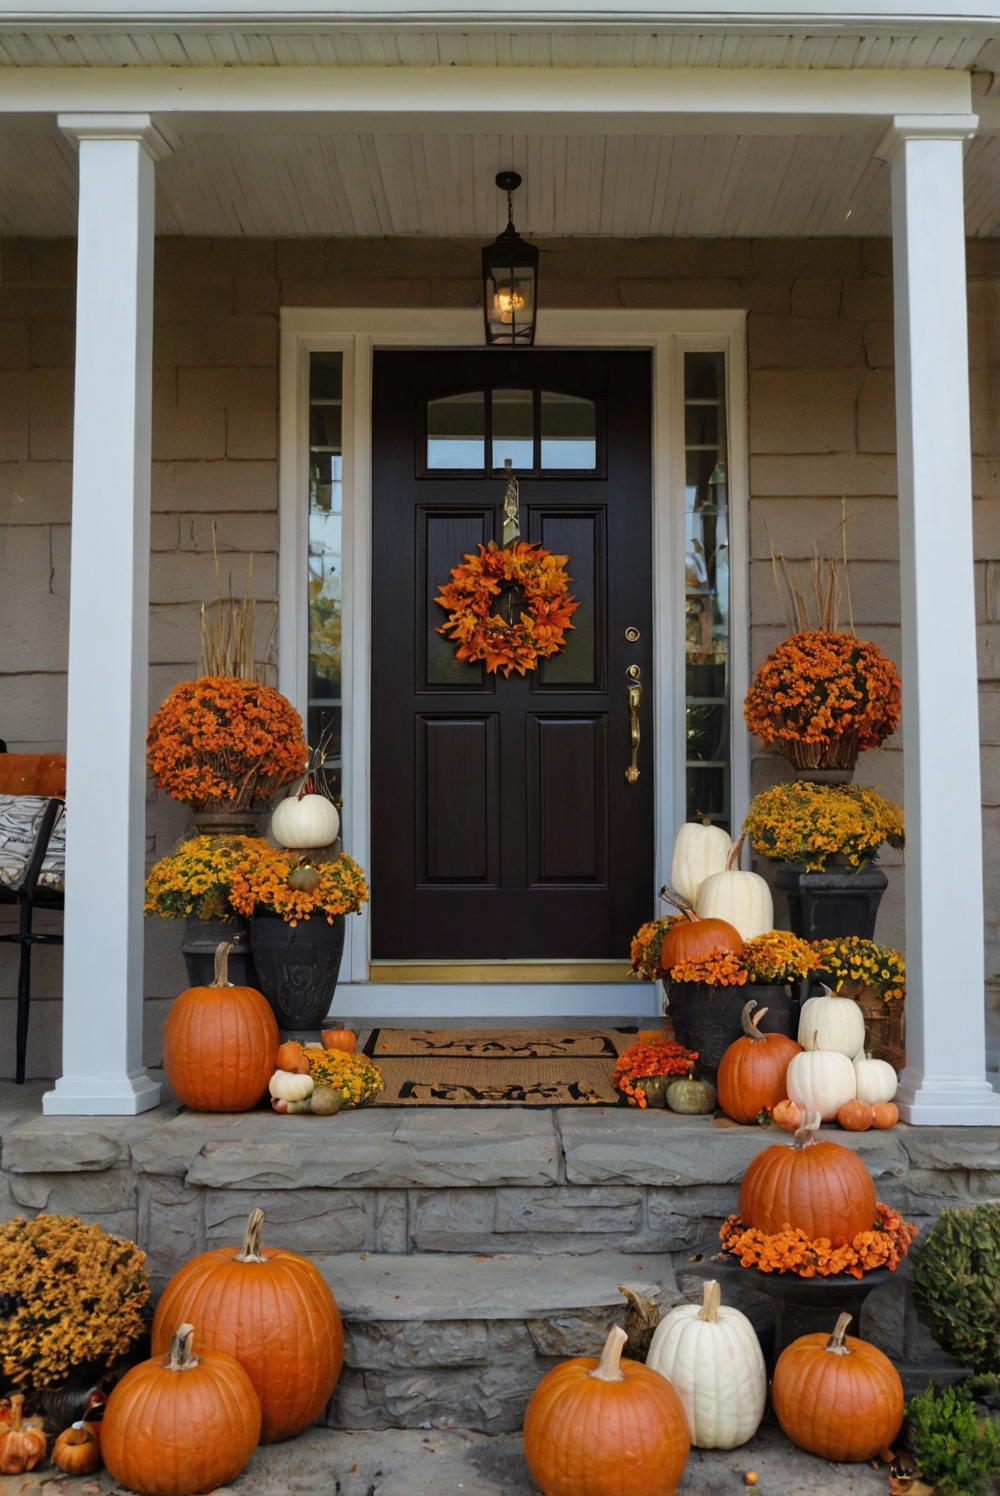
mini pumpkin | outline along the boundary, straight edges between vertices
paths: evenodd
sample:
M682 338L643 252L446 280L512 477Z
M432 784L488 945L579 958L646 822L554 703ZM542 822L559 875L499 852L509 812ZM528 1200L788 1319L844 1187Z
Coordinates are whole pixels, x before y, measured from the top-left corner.
M19 1475L34 1469L45 1456L47 1445L45 1433L41 1429L25 1424L23 1417L24 1395L17 1392L10 1397L11 1414L9 1428L0 1435L0 1475Z
M707 1115L715 1110L717 1102L716 1091L706 1079L696 1079L691 1075L675 1079L667 1086L665 1095L666 1105L673 1112L684 1115Z
M240 1112L254 1107L265 1093L280 1042L275 1016L263 995L251 988L232 985L228 979L229 943L220 943L215 952L215 980L208 986L191 987L176 998L168 1012L163 1035L163 1060L169 1083L180 1101L194 1110L204 1112Z
M718 1071L719 1102L726 1115L739 1123L753 1123L761 1111L773 1108L787 1097L786 1076L790 1061L801 1052L799 1044L786 1035L761 1032L759 1024L769 1010L763 1007L755 1014L756 1000L749 1000L742 1010L743 1036L732 1043L723 1054Z
M311 1097L314 1087L314 1081L310 1073L295 1073L279 1069L272 1076L268 1084L270 1095L276 1100L292 1103L303 1101Z
M332 1049L342 1051L346 1053L354 1053L356 1048L357 1036L354 1032L348 1029L328 1029L322 1031L322 1041L324 1049Z
M92 1473L100 1467L102 1461L99 1441L91 1425L84 1421L78 1421L59 1435L55 1441L51 1454L52 1462L66 1474L72 1476L84 1476Z
M893 1102L875 1103L872 1108L873 1116L873 1125L876 1129L883 1130L893 1127L899 1121L899 1109Z
M309 1061L301 1044L295 1041L287 1041L281 1044L277 1052L276 1066L278 1070L296 1074L310 1074L310 1068Z
M752 1160L745 1172L739 1193L739 1213L745 1224L768 1235L778 1234L787 1227L803 1230L809 1239L826 1238L835 1246L847 1245L861 1232L873 1229L877 1203L874 1185L869 1171L857 1154L841 1144L815 1139L820 1117L814 1113L807 1115L792 1144L773 1144Z
M665 1376L679 1396L687 1416L692 1444L699 1448L732 1449L754 1437L763 1415L767 1392L767 1378L761 1348L751 1322L738 1310L721 1305L721 1288L716 1281L705 1281L701 1305L683 1304L674 1308L661 1320L654 1333L646 1364Z
M803 1108L794 1102L786 1099L776 1103L772 1110L772 1119L776 1125L789 1132L795 1133L803 1123L805 1116L805 1112Z
M904 1398L900 1376L888 1358L876 1347L844 1334L852 1316L842 1313L831 1336L820 1333L799 1337L781 1353L774 1370L771 1393L774 1410L786 1435L800 1447L832 1462L860 1462L876 1458L882 1450L893 1445L902 1424Z
M856 1099L845 1102L837 1111L837 1120L840 1126L846 1130L853 1131L866 1131L872 1127L874 1119L872 1105Z

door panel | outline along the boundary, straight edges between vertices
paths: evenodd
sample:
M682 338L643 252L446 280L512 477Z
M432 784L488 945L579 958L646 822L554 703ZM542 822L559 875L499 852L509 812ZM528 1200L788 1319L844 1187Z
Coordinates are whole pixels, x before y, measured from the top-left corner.
M650 362L648 353L532 350L383 351L375 354L373 396L374 563L371 755L373 956L381 960L626 959L630 935L647 915L653 883L653 817ZM455 643L438 633L447 615L434 599L464 555L501 534L506 477L492 466L494 453L519 463L521 537L566 557L577 608L564 651L525 676L505 677L457 660ZM627 670L640 667L644 695L638 783L625 782L630 753Z

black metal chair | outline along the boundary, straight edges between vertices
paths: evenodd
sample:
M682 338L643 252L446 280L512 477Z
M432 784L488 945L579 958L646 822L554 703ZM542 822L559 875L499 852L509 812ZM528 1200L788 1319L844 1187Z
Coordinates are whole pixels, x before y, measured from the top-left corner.
M63 800L49 799L38 828L35 843L20 882L12 887L0 881L0 904L17 905L19 911L18 930L14 933L0 935L0 943L17 944L20 948L18 981L16 1033L16 1083L24 1084L29 1018L32 950L35 945L63 945L63 934L35 932L32 927L35 909L64 911L64 890L38 884L51 836L63 807ZM0 752L6 752L6 744L0 739Z

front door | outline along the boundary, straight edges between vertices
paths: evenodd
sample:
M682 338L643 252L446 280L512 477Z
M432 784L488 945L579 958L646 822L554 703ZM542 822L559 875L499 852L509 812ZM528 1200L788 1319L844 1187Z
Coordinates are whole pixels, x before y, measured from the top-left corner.
M654 832L651 550L651 366L648 352L512 350L376 352L373 391L373 641L371 725L372 955L386 960L622 960L652 901ZM509 676L458 658L459 643L439 632L450 615L435 599L463 559L504 538L505 499L524 540L563 558L577 606L559 652ZM523 589L509 582L491 610L516 625L528 606Z

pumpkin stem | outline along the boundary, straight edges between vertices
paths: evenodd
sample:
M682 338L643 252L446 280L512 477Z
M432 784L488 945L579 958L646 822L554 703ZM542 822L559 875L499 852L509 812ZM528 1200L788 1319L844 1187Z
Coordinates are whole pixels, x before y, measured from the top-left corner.
M10 1399L11 1411L10 1432L18 1432L22 1431L22 1412L24 1400L24 1393L14 1393Z
M68 1445L78 1445L93 1442L94 1436L86 1427L83 1421L73 1422L70 1428L62 1436L62 1443Z
M686 919L693 922L701 918L697 914L691 902L684 896L675 890L669 885L665 885L660 891L660 897L667 903L681 912Z
M189 1322L178 1327L171 1340L169 1350L164 1362L164 1369L179 1372L192 1369L200 1363L191 1350L194 1328Z
M816 1140L815 1134L821 1124L821 1115L817 1112L806 1112L801 1124L794 1134L795 1147L801 1149L815 1144Z
M726 865L726 871L739 870L741 861L742 850L747 833L743 833L733 845L727 858Z
M717 1323L719 1318L719 1309L721 1301L721 1289L719 1283L714 1280L707 1280L703 1286L703 1301L697 1317L702 1320L709 1323Z
M839 1355L848 1355L852 1353L845 1343L845 1335L847 1327L851 1323L852 1315L843 1312L839 1317L836 1325L824 1349L831 1353Z
M612 1326L609 1332L597 1366L589 1373L589 1377L606 1382L621 1382L625 1379L620 1367L621 1355L628 1338L625 1330L618 1326Z
M232 947L232 942L220 942L216 948L214 962L215 962L214 979L210 985L214 988L223 988L232 986L228 978L228 960Z
M711 827L712 823L711 815L700 810L699 810L696 813L698 819L703 826Z
M769 1010L766 1006L751 1016L753 1009L758 1006L756 1000L749 1000L745 1005L742 1011L741 1020L744 1035L754 1041L765 1041L768 1037L758 1029L760 1022Z
M251 1213L248 1222L242 1247L233 1260L240 1262L261 1263L265 1261L262 1249L262 1236L265 1219L264 1211L256 1207Z

